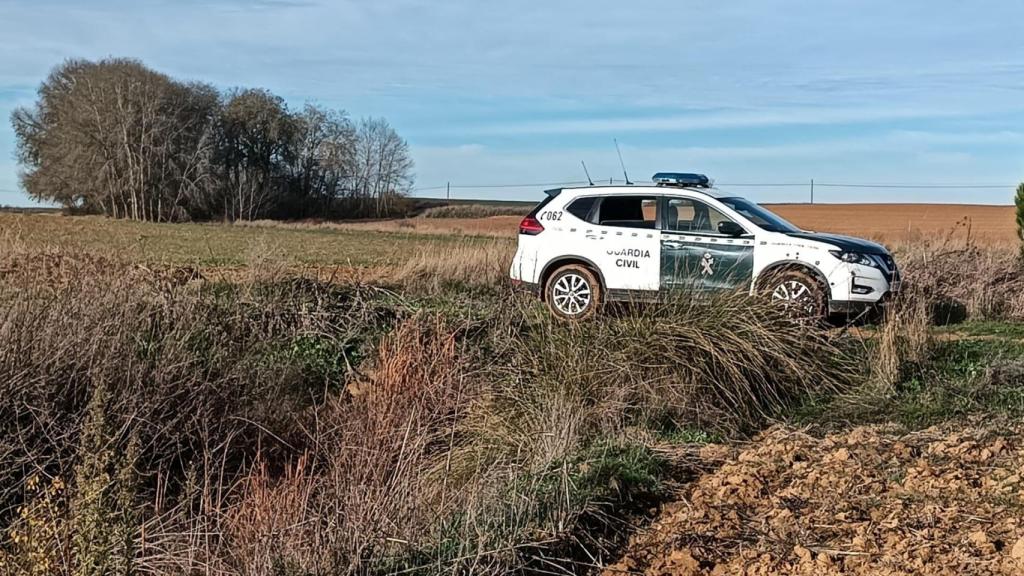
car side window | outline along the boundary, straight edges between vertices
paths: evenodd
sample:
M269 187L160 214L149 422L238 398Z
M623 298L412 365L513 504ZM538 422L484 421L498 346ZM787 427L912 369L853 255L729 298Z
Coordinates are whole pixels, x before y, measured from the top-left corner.
M590 217L593 211L598 199L597 197L582 197L573 201L566 209L569 213L578 218L585 221L591 221Z
M610 196L602 197L596 215L597 219L596 223L605 226L652 229L656 228L658 198L653 196L623 195L625 196Z
M719 223L732 220L716 209L702 202L687 198L669 198L666 204L665 230L701 234L717 235Z

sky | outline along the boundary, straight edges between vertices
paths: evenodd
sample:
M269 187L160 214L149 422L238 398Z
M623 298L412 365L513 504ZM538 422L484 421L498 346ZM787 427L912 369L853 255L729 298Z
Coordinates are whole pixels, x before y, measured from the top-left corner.
M133 57L175 78L208 82L223 89L239 86L269 88L297 108L307 101L345 110L353 117L384 116L408 141L415 161L417 196L443 196L450 181L454 198L538 199L546 184L584 180L583 160L595 181L623 177L612 139L617 139L631 179L642 182L658 170L707 173L720 186L762 202L807 201L812 178L818 202L918 202L1011 203L1014 185L1024 179L1024 3L1020 0L757 0L706 1L504 0L0 0L0 157L0 205L33 205L19 187L14 135L8 119L13 108L32 105L37 87L52 68L67 58ZM842 189L827 184L890 185ZM971 188L913 188L924 183ZM523 187L480 187L529 183Z

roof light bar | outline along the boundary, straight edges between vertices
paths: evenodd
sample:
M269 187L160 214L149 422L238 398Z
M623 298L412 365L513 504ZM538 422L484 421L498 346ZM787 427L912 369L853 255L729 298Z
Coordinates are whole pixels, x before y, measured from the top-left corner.
M653 182L658 186L677 187L692 187L709 188L711 187L709 178L705 175L701 174L690 173L658 172L652 178Z

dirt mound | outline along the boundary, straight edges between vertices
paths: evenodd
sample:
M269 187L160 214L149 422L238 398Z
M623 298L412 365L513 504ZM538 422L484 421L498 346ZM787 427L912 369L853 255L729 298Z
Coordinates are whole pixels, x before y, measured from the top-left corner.
M1024 574L1024 452L1020 428L1011 431L982 428L930 430L903 436L888 428L866 427L819 439L787 429L773 428L744 449L731 451L725 465L693 482L684 498L665 506L654 523L632 539L625 557L604 572L607 576L631 573L658 575L902 575ZM726 447L708 447L718 459Z

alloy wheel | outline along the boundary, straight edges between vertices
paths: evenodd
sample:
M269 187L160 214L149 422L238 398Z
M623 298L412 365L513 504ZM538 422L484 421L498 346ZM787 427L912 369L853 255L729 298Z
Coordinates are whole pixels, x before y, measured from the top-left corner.
M554 284L552 292L552 300L555 307L561 312L567 315L576 316L586 311L592 303L592 292L590 284L585 278L578 274L571 272L559 277Z

